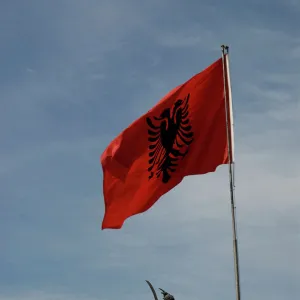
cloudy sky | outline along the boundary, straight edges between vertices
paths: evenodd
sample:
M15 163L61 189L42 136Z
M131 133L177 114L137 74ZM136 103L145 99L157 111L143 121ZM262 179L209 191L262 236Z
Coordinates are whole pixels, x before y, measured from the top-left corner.
M300 2L296 0L227 0L153 0L149 1L133 0L1 0L0 5L0 227L0 300L78 300L153 299L144 279L149 279L156 288L161 287L175 295L176 300L222 299L229 300L235 298L232 250L232 238L227 166L222 166L215 173L187 178L146 213L129 219L120 231L100 230L104 210L102 194L102 170L98 159L108 143L134 120L149 109L167 92L207 66L220 57L220 44L227 43L231 50L231 72L235 119L236 145L236 192L242 292L242 299L286 300L300 298L300 185L300 133L300 47L299 28Z

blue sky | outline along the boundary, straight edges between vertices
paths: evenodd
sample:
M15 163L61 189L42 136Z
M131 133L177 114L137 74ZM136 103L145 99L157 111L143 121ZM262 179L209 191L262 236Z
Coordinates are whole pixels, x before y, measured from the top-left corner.
M254 1L134 0L50 0L1 0L0 5L0 135L1 139L0 158L0 300L35 300L70 299L74 300L153 299L144 279L149 279L156 288L161 287L175 295L176 299L235 299L232 248L232 239L227 166L220 167L216 173L188 178L163 198L145 214L129 219L120 231L100 231L103 214L102 175L99 157L109 142L122 130L156 103L167 92L219 58L221 43L229 44L231 53L231 72L235 119L236 145L236 192L242 292L243 299L285 300L300 298L300 204L299 199L300 163L299 159L300 141L299 129L300 121L300 49L299 26L300 2L294 0Z

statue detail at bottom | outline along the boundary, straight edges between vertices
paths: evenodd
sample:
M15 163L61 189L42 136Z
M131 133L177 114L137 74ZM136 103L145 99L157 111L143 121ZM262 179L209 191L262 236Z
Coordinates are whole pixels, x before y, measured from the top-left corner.
M163 290L164 289L159 288L161 291L162 296L163 294L163 300L175 300L174 296L170 294Z
M159 288L161 292L161 293L163 296L163 300L175 300L174 296L163 290L164 289ZM159 300L158 299L157 295L151 283L147 280L146 281L150 288L153 294L155 300Z

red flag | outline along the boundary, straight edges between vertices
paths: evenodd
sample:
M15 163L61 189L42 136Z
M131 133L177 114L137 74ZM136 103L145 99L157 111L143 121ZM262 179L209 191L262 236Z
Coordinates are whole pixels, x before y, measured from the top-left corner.
M104 176L103 187L105 206L105 214L102 225L102 229L109 228L120 229L127 218L146 211L163 195L180 183L185 176L214 172L219 165L228 163L228 150L226 130L226 121L224 92L223 69L222 59L219 59L209 67L186 82L169 92L158 104L123 131L106 149L101 157L101 162Z

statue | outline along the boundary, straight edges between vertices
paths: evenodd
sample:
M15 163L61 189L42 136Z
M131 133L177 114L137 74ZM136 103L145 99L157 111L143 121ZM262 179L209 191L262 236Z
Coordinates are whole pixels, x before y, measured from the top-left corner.
M164 289L159 288L161 291L162 296L163 294L163 300L175 300L174 296L163 290ZM159 300L158 299L157 295L151 283L147 280L146 281L150 288L153 294L155 300Z

